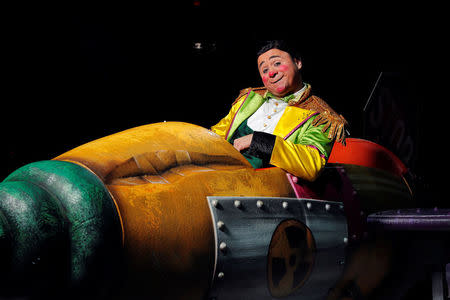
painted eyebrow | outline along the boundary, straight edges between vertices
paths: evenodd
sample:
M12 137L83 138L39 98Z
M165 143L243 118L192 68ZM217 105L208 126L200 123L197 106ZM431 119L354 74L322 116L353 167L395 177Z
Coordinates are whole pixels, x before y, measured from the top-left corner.
M270 57L269 56L269 60L273 59L274 58L280 58L282 57L278 55L274 55ZM264 62L263 60L259 65L260 68L261 66Z

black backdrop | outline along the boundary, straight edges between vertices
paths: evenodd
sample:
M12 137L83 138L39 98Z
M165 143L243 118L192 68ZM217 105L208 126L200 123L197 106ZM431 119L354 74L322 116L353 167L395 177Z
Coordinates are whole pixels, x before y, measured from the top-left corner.
M256 39L287 38L297 41L302 56L304 81L310 83L316 93L347 118L351 125L350 131L353 137L363 137L363 108L380 72L397 72L408 82L407 87L413 109L421 116L429 114L421 104L424 88L433 85L434 68L441 68L437 54L441 49L441 19L436 15L440 8L406 7L397 8L369 2L362 6L337 4L314 7L309 3L299 1L286 4L271 5L261 2L255 4L207 0L187 1L154 3L146 6L127 4L66 5L17 4L4 10L2 43L3 47L1 126L2 130L0 153L2 178L20 166L33 161L49 159L72 148L97 138L136 126L161 121L183 121L209 127L225 115L240 89L260 85L254 54L254 43ZM418 167L418 173L431 173L430 169ZM424 129L416 135L423 136L429 129Z

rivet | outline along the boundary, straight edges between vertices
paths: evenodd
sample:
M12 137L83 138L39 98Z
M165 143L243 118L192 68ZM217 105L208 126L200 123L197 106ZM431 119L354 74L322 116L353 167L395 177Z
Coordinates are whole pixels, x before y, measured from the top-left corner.
M289 205L288 206L288 202L284 201L282 203L282 207L285 209L287 209Z
M361 216L364 216L364 212L362 210L360 213Z
M223 252L225 252L227 249L227 244L225 242L221 242L219 246L219 249Z
M225 278L224 277L224 273L223 272L219 272L217 276L219 279Z
M259 200L258 200L256 204L258 208L262 208L264 205L263 201Z
M354 196L358 193L354 190L353 192L352 192L353 197Z
M329 211L331 207L330 204L326 204L325 206L325 210L328 211Z
M214 200L211 202L214 207L217 207L218 205L219 204L217 200Z
M354 233L352 236L352 239L356 239L357 237Z
M217 224L218 229L222 231L224 230L225 226L224 222L222 221L218 221Z
M345 237L343 240L345 244L346 243L347 245L348 241L348 238Z
M234 201L234 206L237 208L241 208L242 206L241 201L237 200Z
M308 209L311 209L312 205L310 202L306 202L308 203L306 205Z
M36 258L34 261L33 259L31 263L34 265L36 264L40 261L40 257L36 257Z

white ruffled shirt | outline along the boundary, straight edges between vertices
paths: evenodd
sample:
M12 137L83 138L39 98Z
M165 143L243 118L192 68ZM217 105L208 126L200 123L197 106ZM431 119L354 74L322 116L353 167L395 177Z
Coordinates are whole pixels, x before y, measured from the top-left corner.
M267 102L266 100L253 115L249 117L247 121L247 125L254 131L266 132L272 134L277 124L284 112L289 103L273 98L269 98ZM293 95L298 98L304 92L306 88L306 84L304 84L303 88L298 91Z

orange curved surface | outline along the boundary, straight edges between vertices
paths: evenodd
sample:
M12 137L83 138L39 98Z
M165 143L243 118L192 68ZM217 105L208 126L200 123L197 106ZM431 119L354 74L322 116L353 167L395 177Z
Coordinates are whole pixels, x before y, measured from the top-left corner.
M401 177L407 172L407 169L400 159L390 151L384 147L373 142L367 140L352 138L347 138L345 146L340 143L335 143L327 163L350 164L373 168L381 169L389 172Z

